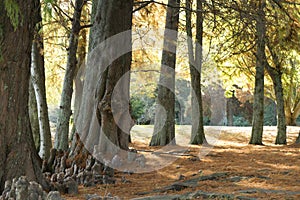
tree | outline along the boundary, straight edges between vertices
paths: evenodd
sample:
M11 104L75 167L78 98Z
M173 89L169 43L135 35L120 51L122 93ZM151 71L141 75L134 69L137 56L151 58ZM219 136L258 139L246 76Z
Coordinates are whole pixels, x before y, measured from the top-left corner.
M35 27L34 38L32 45L31 68L31 81L35 92L38 114L39 129L40 137L39 154L42 159L48 159L50 155L50 151L52 147L52 143L50 127L49 121L47 101L46 98L45 75L44 58L44 49L41 20ZM40 18L41 19L41 14L39 14Z
M69 147L69 124L70 118L72 114L71 105L72 96L73 92L73 82L75 77L77 65L77 60L76 56L78 44L79 33L81 29L80 21L82 9L84 5L85 1L83 0L76 0L75 3L72 25L69 41L67 65L64 80L62 92L61 97L60 107L58 115L57 126L55 141L55 148L67 151Z
M262 140L264 112L264 72L266 64L265 44L266 30L265 11L264 11L266 4L266 0L260 0L257 4L257 15L255 16L256 24L257 49L256 52L256 63L255 86L254 96L253 109L252 131L251 135L250 144L262 145Z
M128 150L129 139L128 135L133 124L131 118L129 111L129 89L131 57L131 38L132 16L133 1L115 0L98 0L93 2L92 16L91 19L93 26L90 30L89 47L88 58L85 73L83 91L80 109L76 125L81 137L89 151L95 150L103 155L109 154L114 155L121 149Z
M176 57L177 35L179 19L179 0L168 0L168 5L167 9L165 29L164 36L164 40L161 64L161 72L159 80L158 88L157 105L155 117L154 131L153 135L151 139L150 146L154 146L171 144L175 144L175 93L175 69Z
M202 144L206 142L204 131L203 112L202 100L201 85L201 73L203 53L203 23L204 19L202 2L201 0L197 0L197 11L196 16L197 14L196 25L196 32L195 57L194 54L194 49L192 41L193 36L192 35L191 10L192 6L192 0L186 0L186 28L188 39L188 45L190 69L191 83L193 91L192 92L192 127L191 140L191 144Z
M4 182L20 176L25 175L31 180L35 180L46 186L41 171L41 160L36 152L30 127L28 108L27 101L28 103L29 88L31 51L33 36L33 30L38 19L37 13L39 5L39 1L31 0L17 0L13 1L0 1L0 10L1 14L0 19L1 28L0 41L1 54L0 67L0 131L0 191L4 190Z

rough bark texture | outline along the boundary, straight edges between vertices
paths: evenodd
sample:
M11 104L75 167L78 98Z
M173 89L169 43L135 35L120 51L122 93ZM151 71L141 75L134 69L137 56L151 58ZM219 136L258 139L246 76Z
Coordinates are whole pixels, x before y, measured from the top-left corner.
M201 11L202 9L202 4L201 0L197 0L197 9L200 12L197 12L196 31L196 42L195 57L194 54L194 49L192 39L193 38L192 33L191 11L190 10L192 6L192 0L186 0L186 8L187 6L186 15L186 28L188 39L187 41L188 43L189 58L191 79L192 91L192 128L191 139L190 144L202 144L206 141L204 132L203 111L202 101L201 84L201 73L203 52L202 48L203 40L203 15Z
M294 61L290 60L291 71L290 74L289 87L288 91L286 95L285 104L285 110L286 124L291 126L295 126L297 125L296 120L299 115L300 115L300 102L299 98L297 98L297 93L294 89L298 86L295 83L296 67L296 65ZM293 101L293 99L297 99L296 101Z
M254 96L253 111L252 132L250 142L250 144L262 145L263 122L264 118L264 71L266 63L265 46L266 25L264 7L265 9L266 4L265 0L261 0L258 2L257 15L255 18L256 20L257 49L256 56L256 63L255 86Z
M275 144L287 144L286 137L286 126L285 115L284 98L282 80L282 75L281 68L279 60L277 56L270 46L268 45L269 50L271 53L274 64L275 62L276 68L271 67L268 63L267 63L266 67L267 71L270 76L272 80L276 98L276 103L277 123L277 135L276 139Z
M72 112L71 107L71 102L73 91L73 81L75 76L76 68L77 61L76 56L78 45L78 41L79 33L81 28L80 23L81 14L84 3L84 0L76 0L75 5L73 17L72 28L70 35L69 42L67 65L64 80L62 92L59 112L58 117L56 134L55 141L55 148L67 151L69 147L69 123Z
M28 104L29 110L30 123L32 132L35 145L37 152L39 152L40 146L40 133L39 128L38 111L36 99L35 92L32 83L31 79L30 81L29 88L29 100Z
M105 138L108 138L110 142L120 148L127 150L128 148L129 139L128 135L133 124L127 124L131 121L125 117L131 117L127 115L126 111L129 111L129 88L130 74L129 74L131 63L131 51L114 60L104 73L104 77L106 77L106 83L99 85L98 91L104 91L104 95L100 94L98 97L99 102L98 105L99 118L101 126L101 133L99 145L101 152L107 152L111 150ZM107 16L102 18L103 22L99 22L105 38L108 38L123 31L130 30L132 25L132 13L133 1L111 0L99 1L98 10L100 7L101 12L105 12L104 9L108 9L106 11ZM127 38L124 38L124 45L131 47L131 35ZM117 99L112 100L114 89L116 89L118 81L122 82L114 97ZM117 103L116 100L120 100ZM115 107L113 109L113 103Z
M129 111L129 89L131 57L131 39L132 13L133 1L113 0L98 0L93 2L92 20L93 26L90 31L88 60L85 72L84 81L83 92L78 120L76 120L76 126L79 132L81 140L84 142L85 146L90 152L99 153L103 155L109 154L113 156L121 149L128 150L128 135L133 124L131 118Z
M36 100L37 104L39 125L40 137L40 145L39 154L42 159L48 159L49 157L52 146L51 134L49 121L47 101L46 98L45 73L43 52L44 48L43 41L43 37L41 34L41 25L37 25L35 31L34 38L32 46L31 59L32 57L31 64L31 79L35 92Z
M0 65L0 141L0 191L3 190L5 180L10 180L15 177L26 175L31 180L36 180L45 186L41 170L41 162L35 149L29 120L28 105L30 70L30 64L31 48L33 36L33 29L37 21L36 14L39 2L34 0L15 0L14 2L18 4L21 22L14 28L8 15L4 5L4 1L0 1L0 24L3 31L0 37L1 56Z
M167 7L166 23L165 27L164 40L164 48L162 54L161 69L159 82L158 87L157 105L155 117L154 132L149 146L154 146L172 144L176 144L175 137L175 72L176 56L177 36L179 17L179 0L168 0L168 5L173 7ZM173 32L169 31L172 30Z

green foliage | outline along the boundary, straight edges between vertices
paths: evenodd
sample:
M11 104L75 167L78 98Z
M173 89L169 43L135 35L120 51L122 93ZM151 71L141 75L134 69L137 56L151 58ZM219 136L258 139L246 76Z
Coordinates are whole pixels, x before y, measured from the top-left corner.
M264 113L264 125L267 126L276 126L277 122L276 115L276 104L273 102L271 102L265 106Z
M132 115L135 120L136 120L137 124L148 124L152 122L153 122L154 118L155 108L155 97L150 97L146 95L136 95L131 97L131 103Z
M244 118L244 117L237 115L239 116L235 116L234 114L233 119L233 125L236 126L250 126L250 123L248 122L249 121Z
M18 24L22 24L22 20L20 20L21 16L19 5L13 0L4 0L5 8L7 12L7 16L9 17L14 28L15 29L20 25Z
M42 9L43 13L43 19L48 20L52 18L53 12L52 14L53 9L52 5L58 1L56 0L45 0L41 3L43 3L43 11Z

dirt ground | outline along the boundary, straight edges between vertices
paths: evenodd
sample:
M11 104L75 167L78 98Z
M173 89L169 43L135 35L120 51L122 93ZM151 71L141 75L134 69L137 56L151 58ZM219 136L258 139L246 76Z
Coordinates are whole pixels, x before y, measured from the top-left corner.
M243 190L249 191L241 194L242 196L263 199L300 199L300 146L292 144L297 138L300 127L288 127L288 146L274 145L276 134L276 127L264 127L264 146L260 146L248 145L251 132L251 127L245 127L241 128L235 127L221 127L212 130L210 127L205 127L209 142L214 143L205 153L199 154L199 152L203 152L203 147L193 145L186 148L185 152L181 154L168 154L172 151L163 151L167 154L155 154L155 157L163 161L170 157L173 158L172 162L168 163L160 169L152 170L142 173L127 174L123 172L116 172L117 183L113 185L98 185L94 187L86 187L80 186L78 196L64 196L64 198L72 200L84 200L87 194L96 194L104 196L110 193L123 199L128 199L146 196L158 195L181 194L189 192L201 190L207 192L214 192L238 195ZM199 176L209 175L218 172L227 172L226 177L214 180L200 181L196 187L187 188L180 191L168 191L161 193L154 193L141 195L142 192L148 192L168 186L178 181L180 176L183 181ZM159 152L160 147L148 147L149 139L151 135L151 127L140 126L133 129L133 147L146 156L146 167L151 165L153 160L147 159L147 155L153 155L152 151ZM176 138L178 143L188 138L190 127L183 127L184 132L181 136ZM120 180L127 179L125 183ZM251 189L257 189L251 193Z

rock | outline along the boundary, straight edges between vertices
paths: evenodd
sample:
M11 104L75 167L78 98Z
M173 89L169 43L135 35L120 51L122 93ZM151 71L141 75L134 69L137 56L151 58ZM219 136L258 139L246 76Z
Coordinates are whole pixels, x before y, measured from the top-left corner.
M35 182L30 182L29 191L29 195L30 193L29 198L31 200L35 200L46 199L47 194L43 191L42 186Z
M29 198L29 196L28 189L30 184L26 177L25 176L21 176L21 178L20 176L16 183L16 192L15 190L16 196L16 200L24 200Z
M97 195L98 194L87 194L86 196L86 200L103 200L103 198L102 197Z
M67 194L78 194L78 186L77 182L73 179L69 177L64 180L64 184L65 190Z
M61 198L60 193L57 191L53 191L49 192L49 194L47 196L46 200L63 200L65 199Z

